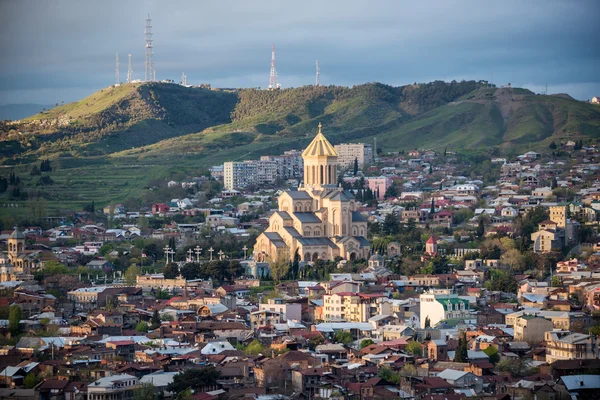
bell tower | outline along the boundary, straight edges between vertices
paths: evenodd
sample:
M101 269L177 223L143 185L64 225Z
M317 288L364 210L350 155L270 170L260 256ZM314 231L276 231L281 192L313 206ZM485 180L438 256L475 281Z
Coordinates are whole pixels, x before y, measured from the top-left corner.
M321 189L325 186L337 186L337 161L338 153L322 133L322 126L319 122L318 129L318 133L302 154L304 162L304 185L306 188Z
M15 227L14 231L10 235L8 239L8 257L11 264L15 265L19 254L23 253L25 249L25 235L17 229L19 227Z

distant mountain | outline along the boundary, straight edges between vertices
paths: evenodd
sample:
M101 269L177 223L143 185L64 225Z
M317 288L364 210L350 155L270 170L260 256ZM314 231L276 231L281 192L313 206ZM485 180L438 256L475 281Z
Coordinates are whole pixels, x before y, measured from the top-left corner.
M54 108L26 119L17 125L5 126L0 129L0 137L11 150L4 154L36 160L41 155L72 155L78 157L109 155L113 157L155 158L189 155L209 163L217 161L277 152L304 146L314 134L318 123L323 122L325 135L334 143L353 141L372 141L376 136L380 148L391 151L425 148L481 151L492 147L501 152L514 152L545 147L553 140L600 138L600 107L575 100L566 95L543 96L518 88L491 88L484 82L467 81L447 83L436 82L395 87L377 83L358 85L351 88L335 86L309 86L271 91L251 89L224 91L182 87L171 83L129 84L104 89L81 101Z
M0 105L0 120L17 120L31 116L40 112L44 109L48 109L52 107L51 105L29 104L8 104L6 105Z

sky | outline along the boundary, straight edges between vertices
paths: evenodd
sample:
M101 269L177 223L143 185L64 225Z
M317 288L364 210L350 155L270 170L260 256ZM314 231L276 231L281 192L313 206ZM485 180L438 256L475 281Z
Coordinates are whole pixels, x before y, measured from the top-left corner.
M134 78L144 79L144 30L147 13L152 17L156 78L180 81L182 72L186 74L188 84L210 83L213 87L266 87L269 82L271 43L275 43L279 81L284 88L315 84L315 61L320 60L320 83L349 86L369 82L380 82L396 86L436 80L489 80L500 86L508 83L540 92L565 93L583 101L600 95L600 0L506 0L490 1L426 0L412 1L390 0L299 0L295 1L239 0L192 1L112 0L92 1L70 0L0 0L0 105L22 103L51 104L78 100L115 83L115 53L119 53L121 82L127 78L127 54L132 54Z

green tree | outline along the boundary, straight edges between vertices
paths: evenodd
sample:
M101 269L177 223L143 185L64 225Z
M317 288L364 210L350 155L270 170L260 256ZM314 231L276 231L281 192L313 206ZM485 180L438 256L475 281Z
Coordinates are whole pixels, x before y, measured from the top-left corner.
M558 147L557 146L555 142L556 141L552 141L549 146L549 149L554 150Z
M464 331L460 331L459 334L458 346L455 353L454 362L467 362L468 360L468 353L466 333Z
M424 323L425 328L427 328L431 327L431 322L429 317L428 315L425 319L425 323Z
M562 279L558 276L553 276L551 282L551 286L554 287L562 287Z
M20 326L20 322L22 318L22 312L21 308L16 305L11 305L9 311L9 320L8 329L12 336L15 337L19 335L21 331Z
M221 374L214 366L197 369L187 369L173 377L173 381L167 385L167 391L178 394L188 389L191 389L195 391L207 386L211 386L214 385L216 380L220 378Z
M421 343L417 342L418 341L411 340L410 342L409 340L405 348L405 352L409 354L411 354L417 357L423 356L422 355L423 349Z
M35 387L40 381L40 380L36 375L32 373L29 373L25 376L24 381L24 385L26 389L31 389Z
M354 340L352 334L349 332L340 330L335 333L335 341L344 345L348 345L349 344Z
M148 327L149 329L148 323L144 321L140 321L136 326L135 330L138 332L148 332Z
M489 356L489 360L492 364L496 365L496 363L498 363L500 359L497 348L494 346L490 346L483 350L484 353Z
M133 393L133 400L154 400L155 396L155 387L150 383L140 383L136 388Z
M245 353L249 355L255 355L264 354L264 348L262 344L256 339L255 339L250 343L248 345L244 350Z
M374 344L373 340L369 339L363 339L360 344L360 348L362 349L370 345Z
M289 270L290 266L289 258L288 258L285 253L279 255L275 261L270 264L270 270L272 278L276 282L280 282L287 274Z
M157 328L161 325L161 320L160 315L157 309L156 308L153 312L153 314L151 320L151 329L153 329L153 330Z
M355 158L353 168L353 175L356 176L357 176L359 168L358 162L357 158Z
M496 269L492 269L489 271L490 275L490 279L486 280L484 284L485 288L491 291L500 291L510 293L517 293L517 282L513 275L509 271Z
M393 371L390 367L383 367L379 369L378 376L382 379L391 383L396 384L396 385L400 383L400 376Z
M136 265L130 265L125 272L124 277L124 278L126 285L131 286L135 286L137 282L137 277L141 275L141 271L139 267Z
M476 232L477 237L482 238L485 232L485 230L484 219L480 217L479 222Z

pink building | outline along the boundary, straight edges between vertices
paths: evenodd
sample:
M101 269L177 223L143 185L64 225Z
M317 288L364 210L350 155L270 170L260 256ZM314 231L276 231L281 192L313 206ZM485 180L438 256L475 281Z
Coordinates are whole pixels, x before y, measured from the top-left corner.
M378 199L382 200L387 190L387 188L391 186L391 182L389 178L385 176L378 177L371 177L366 179L368 184L369 189L371 189Z

